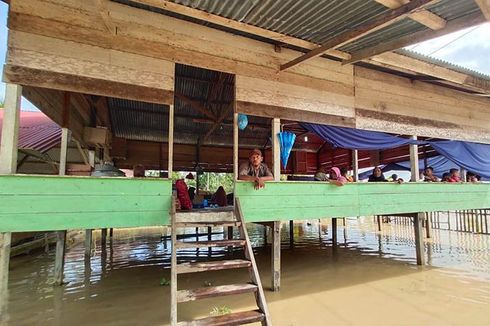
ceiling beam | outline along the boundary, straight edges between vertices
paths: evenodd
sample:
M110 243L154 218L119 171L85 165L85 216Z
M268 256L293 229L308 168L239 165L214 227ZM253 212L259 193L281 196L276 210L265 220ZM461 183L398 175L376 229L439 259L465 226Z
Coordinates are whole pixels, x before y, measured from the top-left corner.
M209 111L207 110L201 102L193 100L182 94L175 92L175 98L179 99L181 101L190 106L194 109L203 114L214 121L216 121L216 117Z
M102 20L106 28L111 34L116 35L117 33L117 28L110 16L110 14L106 4L109 0L94 0L96 5L98 9Z
M308 50L319 48L318 44L298 38L271 31L266 29L243 23L216 15L197 9L173 3L169 1L161 0L131 0L134 2L186 16L208 22L234 30L258 36L296 47ZM350 54L337 50L330 50L324 53L344 60L350 58ZM410 68L411 72L427 74L426 69L419 69L418 64L424 62L413 58L413 64ZM432 76L441 78L447 80L445 77L447 72L453 72L441 66L438 70L433 72ZM456 82L453 80L448 80L464 87L470 86L473 87L473 85L469 85L464 81L460 80ZM386 64L368 59L369 63L384 67ZM478 89L479 92L488 93L490 90L484 87ZM394 53L390 53L390 56L404 58L404 55ZM390 66L397 67L395 62L390 62ZM471 75L466 75L469 79L473 79ZM402 65L398 68L402 69L406 65Z
M446 20L435 14L431 12L426 9L421 9L409 15L408 18L418 22L426 26L431 29L436 30L444 28L446 24ZM410 2L410 0L374 0L377 2L386 7L391 9L395 9Z
M490 0L475 0L481 11L488 21L490 21Z
M360 50L351 54L351 58L341 62L344 64L354 63L382 53L394 50L425 41L444 35L466 28L474 26L485 22L485 18L478 12L473 13L473 14L449 21L444 29L435 30L424 30L401 37L391 41L381 43L377 45Z
M282 71L297 65L310 59L322 55L328 50L347 44L388 26L405 18L412 13L436 2L440 0L414 0L400 7L377 16L372 20L363 25L346 31L332 38L317 48L295 59L280 66L280 70Z

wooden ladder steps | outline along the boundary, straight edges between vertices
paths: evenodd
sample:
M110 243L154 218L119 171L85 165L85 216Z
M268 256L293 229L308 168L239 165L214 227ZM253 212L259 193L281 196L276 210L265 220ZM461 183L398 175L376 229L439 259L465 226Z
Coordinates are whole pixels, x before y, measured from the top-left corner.
M251 283L246 283L242 284L234 284L200 288L196 289L188 290L179 290L177 293L177 302L180 303L192 301L219 296L232 295L257 292L258 289L257 286Z
M177 241L176 244L176 248L180 249L181 248L191 248L214 247L240 247L245 245L246 241L243 239L234 239L232 240L222 240L200 241L186 241L188 242L181 241Z
M177 323L178 326L229 326L242 325L262 321L266 318L264 314L258 310L253 310L251 311L246 311L234 313L218 316L209 317L186 322L187 321Z
M241 222L235 221L211 221L207 222L186 222L174 223L177 228L198 227L211 227L230 226L237 227L241 226Z
M178 274L199 272L219 270L241 268L247 268L251 266L251 261L239 259L231 260L212 261L202 262L184 263L178 264L176 270Z

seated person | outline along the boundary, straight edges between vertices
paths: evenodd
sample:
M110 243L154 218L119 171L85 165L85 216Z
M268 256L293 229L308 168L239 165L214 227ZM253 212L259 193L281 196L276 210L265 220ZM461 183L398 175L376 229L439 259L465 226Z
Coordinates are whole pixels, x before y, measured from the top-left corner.
M441 182L451 182L450 180L451 174L449 172L445 172L447 173L444 173L442 177Z
M191 186L191 187L188 188L188 193L191 201L194 201L196 188Z
M468 171L466 175L466 181L469 182L475 183L480 181L480 177L474 173L469 171Z
M317 181L328 181L329 178L328 178L326 166L320 166L314 176L314 180Z
M391 174L393 175L389 178L391 179L390 181L395 183L399 183L400 184L404 182L405 181L401 178L399 178L397 174Z
M455 168L453 168L449 170L450 176L448 180L448 182L461 182L460 173L459 169Z
M439 180L433 173L433 168L430 166L425 168L423 173L424 177L423 181L426 182L438 182Z
M329 173L329 177L328 182L332 184L334 184L338 186L342 186L349 181L345 178L345 177L341 175L340 169L336 167L332 167Z
M274 180L274 176L266 164L262 163L263 159L262 152L258 149L253 149L249 155L249 161L244 163L240 165L238 173L238 179L241 180L250 181L254 182L254 188L257 190L261 188L265 187L265 181L270 181Z
M223 186L220 186L217 190L213 195L211 201L221 207L227 206L227 196Z
M340 167L340 172L342 176L346 178L347 182L354 182L354 180L352 176L348 176L348 172L347 168L343 167L341 169Z
M373 170L372 174L371 175L368 180L368 182L387 182L387 181L384 176L380 167L376 166Z

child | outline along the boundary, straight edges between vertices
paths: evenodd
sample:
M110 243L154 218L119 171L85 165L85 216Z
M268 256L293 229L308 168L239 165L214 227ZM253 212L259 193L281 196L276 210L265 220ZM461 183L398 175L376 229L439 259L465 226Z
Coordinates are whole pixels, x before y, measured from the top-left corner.
M461 182L460 175L459 169L453 168L449 170L450 176L448 182Z

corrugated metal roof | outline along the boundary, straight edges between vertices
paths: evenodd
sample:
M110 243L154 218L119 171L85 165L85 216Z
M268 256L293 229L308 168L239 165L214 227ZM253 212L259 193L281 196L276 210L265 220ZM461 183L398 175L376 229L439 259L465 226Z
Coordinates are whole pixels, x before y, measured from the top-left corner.
M457 65L453 63L419 53L418 52L406 49L401 49L393 52L415 58L422 61L433 64L465 74L470 75L476 76L476 77L490 81L490 75L484 74L480 72Z
M41 112L33 112L21 111L20 116L19 138L18 143L19 149L32 150L42 153L44 153L61 143L61 128L54 122ZM3 110L0 110L0 135L3 122Z

